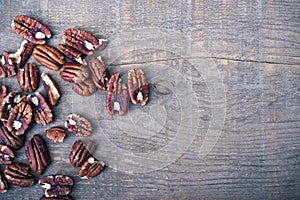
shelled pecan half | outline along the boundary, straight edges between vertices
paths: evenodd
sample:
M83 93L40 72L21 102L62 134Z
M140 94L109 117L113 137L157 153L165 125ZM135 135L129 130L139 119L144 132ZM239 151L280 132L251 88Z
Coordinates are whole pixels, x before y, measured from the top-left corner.
M4 170L4 175L8 181L10 183L17 186L22 187L28 187L32 186L35 182L35 181L34 177L30 174L29 170L29 166L27 164L19 162L15 162L17 163L13 163L8 165L7 164Z
M16 75L17 71L17 69L12 58L9 57L9 53L5 51L3 51L2 54L0 61L0 77L5 78L15 75Z
M139 101L141 106L145 105L147 103L149 95L149 89L147 80L145 75L143 71L139 68L133 68L135 69L131 69L128 73L128 90L131 100L133 104L137 104Z
M108 80L110 79L110 75L108 70L105 65L103 58L100 56L96 58L94 57L91 58L88 65L92 74L92 79L96 87L100 90L106 90L108 85Z
M31 92L35 91L38 87L39 83L39 70L37 66L35 64L31 63L27 63L25 67L20 69L19 70L17 74L17 80L21 89L25 92Z
M59 88L56 82L50 75L46 73L42 73L41 77L43 86L45 90L48 101L51 105L56 105L58 102L61 96L61 93Z
M33 112L33 120L39 124L45 125L50 124L53 120L53 116L52 111L50 107L41 93L37 92L33 95L28 95L26 101L31 105Z
M51 162L50 156L45 142L41 136L37 134L35 134L30 140L26 142L24 147L25 149L25 153L29 163L31 170L40 175L42 174L44 170Z
M19 16L15 16L11 24L12 29L21 37L22 37L31 42L37 44L42 44L46 43L45 38L50 38L51 36L51 32L48 27L45 26L45 25L33 18L25 15L17 15Z
M95 36L90 33L86 32L87 31L71 28L73 29L69 29L65 30L62 36L63 42L68 45L71 46L82 53L83 54L87 55L91 55L93 54L93 50L99 48L99 41Z
M19 49L14 53L10 53L9 56L9 57L13 59L13 63L15 63L16 67L19 68L23 67L26 63L30 57L33 51L35 44L27 41L28 40L23 40Z
M47 45L36 45L33 51L33 55L36 61L37 61L43 65L44 66L51 70L59 70L60 66L64 64L65 63L64 56L61 52L54 47Z
M106 98L106 108L109 114L112 115L113 115L115 110L118 111L121 116L125 114L127 110L128 102L128 94L127 87L121 83L121 81L119 73L114 73L109 80L108 85L107 93Z

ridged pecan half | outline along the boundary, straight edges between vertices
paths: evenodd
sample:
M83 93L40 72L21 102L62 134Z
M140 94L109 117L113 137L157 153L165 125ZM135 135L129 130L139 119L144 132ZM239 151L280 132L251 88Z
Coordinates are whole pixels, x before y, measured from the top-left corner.
M128 73L128 90L131 100L133 104L137 104L139 101L141 106L145 105L147 103L149 95L149 89L147 80L145 75L143 71L139 68L133 68L135 69L131 69Z
M27 41L28 40L23 40L19 49L14 53L9 54L9 57L13 59L13 63L15 63L16 67L19 68L23 67L26 63L30 57L33 51L35 44Z
M56 105L58 102L61 96L61 93L59 88L56 82L51 76L46 73L42 73L41 77L42 79L42 83L45 90L48 101L51 105Z
M69 29L65 30L62 36L63 42L68 45L71 46L79 51L83 54L87 55L91 55L93 54L93 50L99 48L99 40L93 35L83 30L76 29L72 28L74 29Z
M119 73L114 73L109 80L108 85L107 93L106 98L106 108L109 114L112 115L113 115L115 110L118 111L121 116L125 114L127 110L128 102L128 94L127 87L121 83L121 81Z
M5 78L15 75L17 73L17 69L12 58L9 57L9 53L5 51L3 51L2 54L0 61L0 77Z
M85 80L89 77L89 69L85 66L75 62L68 62L62 66L62 70L63 69L60 73L61 78L68 82L77 83L83 82Z
M74 83L72 87L72 90L81 96L89 96L95 93L96 89L96 88L92 80L88 78L83 81L78 83Z
M78 62L80 64L85 65L87 64L85 58L84 60L84 55L79 51L73 47L65 44L59 44L57 47L57 49L61 51L66 57L75 62Z
M38 87L39 83L39 70L37 66L32 63L27 63L25 67L26 68L19 69L18 73L17 74L17 80L21 89L25 92L31 92L35 91Z
M29 173L29 166L23 163L17 162L18 163L13 163L6 166L4 170L4 175L8 181L10 183L17 186L22 187L28 187L32 186L35 182L35 180L33 176Z
M41 93L38 92L33 95L28 95L26 101L31 105L33 112L33 120L39 124L45 125L50 124L53 120L53 116L52 111L50 107Z
M88 143L86 147L85 144L80 140L76 140L78 141L75 141L72 147L69 155L69 159L72 166L79 167L81 167L88 158L92 156L91 154L92 154L94 144L91 142Z
M110 79L110 75L108 70L105 65L103 58L101 56L97 57L98 58L93 57L90 59L89 64L90 71L92 72L92 79L96 87L100 90L106 90L108 85L108 80Z
M0 138L4 144L5 144L13 149L13 150L17 150L23 147L25 141L24 136L25 135L17 135L13 132L8 131L8 130L6 126L0 119Z
M39 179L39 183L42 187L46 189L45 192L45 197L55 197L66 196L71 192L73 184L74 184L72 179L70 176L64 175L48 175L50 176L45 176Z
M64 64L65 63L64 56L61 52L54 47L47 45L36 45L33 51L33 55L36 61L37 61L43 65L44 66L51 70L59 70L60 66Z
M58 127L51 127L51 128L46 130L45 133L46 137L50 139L51 141L56 142L63 142L63 141L66 136L66 130L64 128Z
M37 134L35 134L32 138L32 139L26 142L24 147L25 149L25 153L27 157L30 167L34 172L40 175L42 174L44 170L51 162L50 156L48 152L48 149L45 142L41 136Z
M45 38L50 38L51 36L51 31L43 24L35 19L25 15L17 15L19 16L15 16L11 24L12 29L21 37L22 37L31 42L37 44L44 44L45 42Z
M32 119L32 109L30 105L26 102L24 101L22 101L15 106L12 111L9 115L9 117L7 121L7 128L9 131L13 131L16 135L21 135L27 130Z
M87 159L81 167L78 174L81 178L86 179L92 178L101 173L103 170L105 166L105 163L101 161L97 161L94 157L91 157Z
M84 117L78 114L72 113L71 112L68 116L68 118L65 122L65 126L69 132L75 135L76 136L86 136L90 135L93 130L93 129L92 125L90 121Z

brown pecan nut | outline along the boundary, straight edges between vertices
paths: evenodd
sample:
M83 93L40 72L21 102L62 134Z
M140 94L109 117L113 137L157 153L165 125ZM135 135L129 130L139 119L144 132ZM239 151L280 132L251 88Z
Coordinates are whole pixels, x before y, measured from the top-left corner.
M131 69L128 74L128 89L132 103L136 105L139 101L141 106L145 105L147 103L149 95L149 89L147 80L145 75L143 71L139 68L133 68L135 69Z
M105 164L105 163L101 161L97 161L94 157L91 157L87 159L81 167L78 174L81 178L86 179L92 178L99 174L103 171Z
M64 196L68 195L71 191L72 190L73 182L72 178L66 175L48 175L50 176L46 176L39 179L39 184L44 188L46 188L45 193L45 197L57 197Z
M13 20L11 25L13 29L19 36L24 38L29 41L36 44L44 44L45 42L45 38L50 38L51 36L51 31L43 24L35 19L28 16L22 15L18 15L20 16L15 16Z
M41 197L40 200L72 200L72 197L68 196L64 196L54 197L46 197L45 195Z
M75 141L72 147L69 155L69 159L71 164L72 165L76 167L81 167L88 158L92 156L92 154L91 156L94 146L92 142L89 142L86 147L83 142L80 140L76 140L78 141Z
M65 127L66 127L68 131L77 136L86 136L90 135L93 130L91 122L82 116L78 114L72 113L71 112L68 116L68 120L65 121Z
M46 130L45 133L46 137L50 139L51 141L56 142L63 142L63 141L66 136L66 132L64 128L58 127L51 127L51 128Z
M106 98L106 108L109 114L112 115L113 115L115 110L118 111L121 116L125 114L127 110L128 102L128 94L127 87L121 83L121 81L119 73L114 73L109 80Z
M58 50L62 52L65 56L71 60L80 64L85 65L87 64L85 58L84 60L84 55L79 51L73 47L65 44L59 44L57 47Z
M36 61L37 61L43 65L44 66L51 70L58 70L62 64L63 65L65 63L64 56L61 52L54 47L47 45L38 45L34 48L33 53L33 55Z
M13 159L14 159L15 156L13 151L7 146L3 144L0 144L0 164L11 164Z
M4 170L4 174L9 183L21 187L28 187L32 186L35 182L35 180L33 176L29 173L29 166L23 163L17 162L18 163L13 163L6 166Z
M2 120L6 121L8 118L10 114L10 113L17 104L25 100L26 96L21 94L17 91L12 91L8 93L3 100L0 107L0 116L1 120Z
M24 146L25 150L25 153L29 163L31 170L40 175L42 174L44 170L51 162L50 156L48 152L48 149L45 142L40 135L36 134L32 137L32 139L26 142Z
M9 57L9 53L5 51L3 51L2 54L0 61L0 77L5 78L15 75L17 73L17 69L12 58Z
M19 69L18 73L17 74L17 80L21 89L25 92L31 92L35 91L38 87L39 81L39 70L37 66L32 63L27 63L25 67L26 68Z
M78 83L82 82L89 77L89 71L87 67L78 63L74 62L68 62L62 66L62 70L63 69L60 73L61 78L65 80L66 81L74 83Z
M2 172L0 172L0 193L3 193L7 191L9 186L8 183L7 179L6 178Z
M53 120L53 116L52 111L50 107L41 93L38 92L34 94L36 95L28 95L27 98L27 102L31 105L33 112L33 120L39 124L45 125L50 124Z
M46 73L42 73L41 78L42 78L42 82L45 90L48 101L51 105L56 105L61 96L61 93L57 84L52 77L51 77L47 74Z
M35 44L31 43L26 40L23 40L19 49L14 53L9 54L9 57L13 59L13 61L18 69L24 66L30 57L33 51Z
M30 105L24 101L22 101L15 106L10 114L8 119L7 122L7 128L9 131L13 131L16 135L22 135L27 129L32 119L32 109Z
M74 83L72 87L72 90L81 96L89 96L95 93L96 89L94 84L92 80L91 79L87 79L82 82L78 83Z
M100 90L106 90L107 88L109 78L110 80L110 75L108 70L105 65L103 58L101 56L97 57L98 58L93 57L90 59L89 64L90 71L92 72L92 79L96 87Z
M1 85L0 88L0 106L1 108L1 104L3 100L7 95L8 94L8 90L6 86L7 85Z
M21 135L17 136L14 132L10 132L1 120L0 121L0 138L4 144L5 144L14 150L20 149L24 144L25 140L23 135Z
M62 36L63 42L68 45L73 47L79 51L83 54L87 55L91 55L93 54L93 50L99 48L99 40L93 35L85 31L72 28L74 29L69 29L65 30Z

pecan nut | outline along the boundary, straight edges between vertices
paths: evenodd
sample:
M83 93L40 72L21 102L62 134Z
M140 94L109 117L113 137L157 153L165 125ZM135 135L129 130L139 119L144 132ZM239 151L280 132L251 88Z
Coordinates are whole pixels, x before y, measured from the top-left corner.
M24 135L17 135L13 132L8 131L7 127L4 124L0 119L0 138L4 144L5 144L14 150L18 150L19 149L24 145L25 139L24 140Z
M101 56L97 57L98 58L93 57L90 59L89 64L90 71L92 72L92 79L96 87L100 90L106 90L107 88L108 80L110 79L110 75L108 70L105 65L103 58Z
M114 73L109 80L106 98L106 108L109 114L112 115L113 115L115 110L118 111L121 116L125 114L127 110L128 102L128 94L127 87L121 83L121 81L119 73Z
M81 167L78 174L81 178L86 179L92 178L99 174L103 171L105 164L105 163L101 161L97 161L94 157L91 157L87 159Z
M32 109L30 105L24 101L22 101L15 106L10 114L8 119L7 122L7 127L8 131L12 131L17 135L22 135L27 129L32 119Z
M23 67L30 57L33 51L35 44L31 43L26 40L23 40L19 49L14 53L9 54L9 57L13 59L13 61L15 64L17 68L19 68Z
M140 105L143 106L147 103L149 95L149 89L147 80L145 75L143 71L139 68L133 68L135 69L131 69L128 74L128 91L130 95L131 100L133 104L138 104L136 103L140 102Z
M8 90L6 86L7 85L1 85L0 88L1 86L0 91L0 100L1 104L2 102L7 95L8 94Z
M16 105L21 102L25 100L26 97L18 92L19 91L12 91L8 93L3 100L0 107L0 116L1 120L2 120L6 121L8 118L11 112Z
M95 93L96 89L94 84L92 80L91 79L87 79L82 82L76 83L73 84L72 89L75 92L81 96L89 96Z
M0 61L0 77L5 78L15 75L17 73L17 69L12 58L9 57L9 53L5 51L3 51L2 54Z
M45 38L50 38L51 36L51 31L43 24L35 19L28 16L22 15L18 15L20 16L15 16L13 20L11 25L14 31L21 37L33 43L38 44L44 44L45 42Z
M45 125L50 124L53 120L53 116L52 111L45 99L41 93L38 92L34 94L36 95L28 95L27 98L27 102L31 105L33 112L33 120L39 124Z
M27 63L24 69L20 69L17 74L17 80L21 89L25 92L31 92L35 91L38 87L39 81L39 70L37 66L32 63Z
M80 140L76 140L78 141L75 141L72 147L69 155L69 159L71 164L72 165L76 167L81 167L88 158L92 156L91 154L93 150L93 143L91 142L88 143L86 147L85 144Z
M51 128L46 130L45 133L46 137L50 139L51 141L56 142L63 142L63 141L66 136L66 132L64 128L58 127L53 127Z
M24 148L25 146L25 153L29 163L31 170L40 175L42 174L44 170L51 162L50 155L49 157L48 149L45 142L40 135L36 134L32 137L32 139L26 142Z
M61 52L54 47L47 45L38 45L34 48L33 53L33 55L36 61L37 61L43 65L44 66L51 70L59 70L60 66L64 64L65 63L64 56Z
M10 183L17 186L22 187L28 187L32 186L35 182L35 180L33 176L29 173L29 166L23 163L17 162L18 163L13 163L6 166L4 170L4 175L8 181Z
M71 192L73 184L74 184L72 179L70 176L64 175L48 175L50 176L45 176L39 179L39 184L44 188L46 188L45 193L45 197L57 197L66 196Z
M89 77L89 71L87 67L78 63L74 62L68 62L62 66L62 70L63 69L60 73L61 78L65 80L66 81L73 83L78 83L82 82Z
M70 132L76 136L86 136L90 135L93 130L91 122L82 116L78 114L72 113L71 112L68 116L68 120L65 121L65 126L69 132Z
M8 183L7 179L6 178L2 172L0 172L0 193L3 193L7 191L9 186Z
M65 44L59 44L57 47L58 50L62 52L65 56L71 60L80 64L85 65L87 64L85 58L84 60L84 55L79 51L73 47Z
M59 88L57 84L52 77L51 77L47 74L46 73L42 73L41 77L42 79L42 83L45 90L48 101L51 105L56 105L58 102L61 96L61 93Z
M93 35L85 31L72 28L74 29L69 29L65 30L62 36L63 42L68 45L73 47L79 51L83 54L87 55L91 55L93 54L93 50L99 48L99 40Z
M15 156L13 151L7 146L2 144L0 144L0 164L11 164L13 159L14 159Z

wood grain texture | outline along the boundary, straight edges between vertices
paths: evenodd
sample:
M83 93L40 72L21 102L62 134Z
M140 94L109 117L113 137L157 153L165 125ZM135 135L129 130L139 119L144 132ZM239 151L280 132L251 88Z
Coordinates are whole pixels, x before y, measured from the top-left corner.
M195 99L187 99L187 104L194 100L198 102L197 107L189 110L190 120L198 120L195 137L186 150L175 160L162 168L149 172L134 174L127 173L108 166L102 174L90 180L82 180L77 176L78 168L74 168L69 164L68 155L73 142L78 138L69 134L62 145L47 141L52 159L52 163L47 169L44 175L61 173L72 176L75 182L71 196L75 199L295 199L300 198L300 11L300 1L267 1L257 0L239 1L235 0L225 1L158 1L150 0L145 2L126 0L117 2L85 0L71 1L60 0L54 1L0 1L1 14L0 51L15 51L22 40L9 28L14 15L23 14L34 17L48 25L54 35L47 43L54 46L62 42L61 35L65 29L74 27L83 29L103 38L113 39L121 44L125 43L130 49L120 48L109 49L114 45L109 45L106 52L99 54L118 58L105 57L111 70L124 73L130 68L141 65L151 78L161 70L165 72L176 71L194 91ZM162 103L168 116L160 131L148 139L140 138L136 135L121 134L120 126L109 126L115 119L109 118L100 99L106 98L104 94L99 92L88 98L79 98L71 91L71 85L61 80L57 73L48 71L41 65L40 70L49 72L61 86L63 95L58 106L54 108L55 120L53 125L62 125L69 112L78 112L91 119L97 131L92 140L102 134L124 151L145 152L159 149L173 140L180 125L183 114L175 111L178 106L184 106L178 103L179 93L184 90L180 79L173 80L173 84L181 88L172 90L175 96L166 97L152 93L150 105L142 109L146 111ZM226 109L223 131L212 150L204 157L198 156L209 128L214 128L210 123L213 115L212 99L208 82L199 67L204 67L205 63L213 63L220 76L226 98L225 108L219 108L221 113ZM157 38L158 44L145 31L139 35L141 42L132 35L127 38L119 37L120 33L142 29L157 29L171 33L170 38L174 37L178 43L184 38L176 38L177 33L189 39L187 43L177 46L166 39ZM43 194L43 189L36 183L32 188L19 188L12 185L7 193L0 194L0 199L39 199ZM47 127L34 125L26 135L27 140L35 133L42 134ZM7 84L12 89L18 89L16 79L0 79L1 84ZM19 149L15 160L26 162L24 149ZM143 45L150 47L153 43L157 48L143 49ZM111 152L111 158L118 158L117 152ZM126 164L135 164L130 158ZM185 52L186 56L176 53L181 51ZM131 107L131 112L135 112L136 107ZM136 121L141 127L144 122ZM98 121L106 123L102 127ZM86 102L95 102L95 104L86 104ZM166 49L174 49L173 53ZM31 57L30 61L37 63ZM111 164L109 159L104 161ZM127 41L134 41L129 45Z

